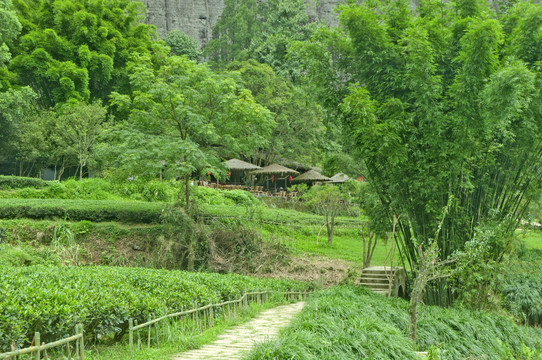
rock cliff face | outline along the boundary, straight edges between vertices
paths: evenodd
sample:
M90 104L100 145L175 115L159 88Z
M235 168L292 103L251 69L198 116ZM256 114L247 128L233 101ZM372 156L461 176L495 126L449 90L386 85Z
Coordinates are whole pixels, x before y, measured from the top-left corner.
M175 30L179 30L198 40L201 46L212 38L212 29L219 19L224 8L224 0L138 0L146 5L146 23L151 24L156 26L159 36L163 37L170 31ZM337 25L337 20L336 15L333 11L334 7L344 0L305 0L310 21L324 21L332 25Z

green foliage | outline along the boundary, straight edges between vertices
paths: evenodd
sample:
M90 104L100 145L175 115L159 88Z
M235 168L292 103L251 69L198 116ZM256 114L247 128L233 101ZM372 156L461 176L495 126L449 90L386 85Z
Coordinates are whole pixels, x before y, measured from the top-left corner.
M148 26L140 23L141 15L144 10L139 2L108 0L96 2L55 0L51 2L38 0L24 5L18 3L19 17L23 26L23 34L13 46L14 58L10 67L17 73L19 82L26 85L31 85L36 92L40 93L40 103L47 108L72 98L82 101L96 98L106 100L112 89L128 91L126 67L130 54L134 52L148 51L151 46L152 29Z
M58 119L56 125L62 129L62 132L58 134L61 141L65 148L69 148L70 150L78 160L79 170L79 178L82 179L84 166L85 168L92 159L93 148L102 129L102 123L105 121L107 109L101 106L101 102L96 102L88 105L80 103L73 103L67 104L60 109Z
M252 60L242 62L238 61L228 65L227 69L239 72L244 85L250 90L254 97L255 101L270 110L276 124L269 138L268 143L258 149L255 153L249 154L255 164L262 159L267 163L272 163L276 157L294 159L299 162L316 163L321 155L321 137L325 129L322 122L323 113L320 105L313 100L310 93L286 80L276 73L271 66Z
M108 157L108 166L126 176L140 176L153 179L159 175L171 178L178 176L184 177L186 184L185 194L189 197L189 180L194 175L210 171L217 174L223 166L217 154L248 154L267 143L269 134L275 124L268 110L255 102L250 92L237 84L231 74L215 74L204 65L198 64L183 57L164 57L156 59L146 55L135 55L130 66L130 80L135 95L131 97L115 93L111 96L113 104L120 109L129 109L130 122L110 131L108 145L104 150ZM190 199L186 198L186 203L188 208Z
M0 91L0 126L3 130L0 134L0 145L3 154L7 155L16 148L21 135L20 132L25 116L29 113L33 103L37 96L29 87L25 87L18 89L7 89L7 91Z
M437 240L444 259L463 247L474 237L479 226L490 223L499 228L505 239L510 236L525 212L526 206L539 189L542 179L538 170L541 139L539 69L528 65L531 60L526 54L524 62L505 55L511 51L525 55L526 41L536 49L536 41L519 35L526 23L536 24L534 9L520 14L519 8L496 18L488 7L477 1L457 2L458 12L454 15L445 11L445 5L431 9L431 3L423 5L419 14L415 15L402 3L391 6L378 3L351 4L341 7L340 20L351 40L356 67L347 69L356 79L342 105L344 122L367 169L367 177L372 183L389 217L398 215L402 238L401 251L411 267L417 264L416 243L428 244L438 226L443 226ZM439 215L450 197L455 197L448 216L441 225ZM507 32L518 35L511 43L503 31L503 24L508 25ZM499 260L503 248L497 245L491 258Z
M21 218L44 219L67 218L73 220L87 220L96 222L111 221L115 221L129 223L157 223L166 204L160 203L153 203L118 201L73 200L39 199L0 199L0 219L17 219Z
M138 180L118 182L99 178L91 178L79 180L71 179L60 182L55 181L49 182L45 182L40 180L33 183L38 184L43 184L48 187L42 189L26 188L10 191L0 191L0 198L51 199L94 200L131 200L153 202L167 202L172 203L177 197L180 185L175 181L161 181L156 180L148 181ZM32 183L21 182L19 187L29 187ZM13 182L29 178L12 177L8 177L13 179Z
M141 268L34 266L24 267L10 267L2 266L0 270L0 304L0 351L8 350L13 340L17 346L27 345L35 331L40 331L44 342L50 342L71 334L76 324L83 323L87 341L95 341L97 337L123 333L127 328L129 318L133 318L141 323L147 320L149 315L164 311L174 312L191 307L195 304L207 304L210 300L216 302L240 297L245 290L260 289L266 288L270 290L307 289L307 284L285 280L256 279L238 275L224 275L147 269Z
M197 41L186 34L177 30L169 31L164 40L166 44L170 47L170 51L171 55L181 56L184 55L189 59L194 61L198 61L202 56L202 52L199 48Z
M0 30L0 92L2 92L9 88L9 81L12 75L7 69L8 64L11 59L11 54L8 46L5 42L9 43L16 38L20 32L22 27L12 6L11 0L2 0L0 3L0 23L4 24Z
M401 299L392 299L386 298L359 287L340 286L317 293L310 297L300 316L283 332L278 340L268 342L258 346L251 354L250 359L294 358L298 356L304 359L350 359L355 358L378 359L417 359L414 350L425 351L438 346L440 359L461 359L486 357L492 359L528 358L525 354L531 353L539 358L542 350L542 334L539 328L522 328L506 317L484 312L474 312L462 309L423 306L420 326L418 349L409 341L406 332L408 321L408 303Z
M37 178L33 178L14 176L0 176L0 190L6 190L19 189L29 187L37 189L48 187L49 183L41 179Z
M0 267L5 266L18 266L45 265L56 265L59 263L58 259L51 251L45 250L39 250L27 245L21 245L14 247L4 244L0 240Z

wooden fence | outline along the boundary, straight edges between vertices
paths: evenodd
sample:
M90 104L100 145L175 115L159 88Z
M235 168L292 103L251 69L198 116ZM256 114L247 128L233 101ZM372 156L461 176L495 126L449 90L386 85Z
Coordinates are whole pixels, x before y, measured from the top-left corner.
M146 336L147 347L150 348L152 342L159 347L159 330L158 323L164 322L165 331L170 332L171 325L168 319L181 318L177 320L186 328L190 328L194 331L202 332L214 326L214 321L217 316L221 316L225 319L235 317L241 308L246 308L249 303L254 303L261 304L267 301L271 293L282 294L289 300L302 298L306 298L308 292L281 292L264 290L266 291L247 292L239 299L214 304L210 302L206 305L199 307L194 304L192 309L175 313L169 314L156 318L149 318L149 321L138 325L136 320L129 319L129 343L130 355L132 355L135 341L138 349L142 349L142 338L139 331L147 327ZM151 331L154 325L154 337Z
M216 316L221 316L225 319L236 316L241 308L246 308L249 303L261 304L267 301L271 293L283 294L289 300L305 298L309 292L280 292L267 291L245 292L240 299L214 304L212 303L199 307L194 303L192 309L162 316L155 318L151 316L147 322L138 325L137 320L129 319L129 343L130 355L132 355L135 338L138 349L142 348L140 329L147 328L147 346L151 347L151 339L157 347L160 343L159 334L159 323L166 321L164 327L169 333L171 324L165 320L180 318L181 326L189 327L194 331L202 332L206 329L213 327ZM75 335L48 344L40 342L40 333L36 331L33 341L33 346L0 354L0 360L22 360L22 355L27 355L24 359L33 360L50 359L46 350L66 345L66 359L84 360L84 333L82 324L77 324L75 330ZM75 342L74 354L72 354L71 342ZM154 337L151 331L154 326Z
M0 359L12 359L17 360L20 355L28 354L27 359L33 359L37 360L44 359L48 359L47 350L53 348L66 345L66 355L67 359L71 359L84 360L84 340L83 325L77 324L75 330L76 335L49 343L40 343L40 332L35 332L33 343L34 345L28 348L22 349L0 354ZM75 342L75 352L72 356L71 342ZM42 351L43 353L43 359L42 356Z

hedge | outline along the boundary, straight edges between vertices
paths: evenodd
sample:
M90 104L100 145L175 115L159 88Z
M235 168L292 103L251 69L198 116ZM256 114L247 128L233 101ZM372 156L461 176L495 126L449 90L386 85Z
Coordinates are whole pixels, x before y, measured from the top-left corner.
M163 210L167 205L163 203L153 203L121 201L79 200L39 199L0 199L0 219L15 219L19 218L42 219L53 219L57 218L77 221L86 220L96 222L113 221L125 223L158 223Z
M41 179L37 178L33 178L13 176L4 176L0 175L0 190L8 190L26 188L43 188L48 186L47 182Z

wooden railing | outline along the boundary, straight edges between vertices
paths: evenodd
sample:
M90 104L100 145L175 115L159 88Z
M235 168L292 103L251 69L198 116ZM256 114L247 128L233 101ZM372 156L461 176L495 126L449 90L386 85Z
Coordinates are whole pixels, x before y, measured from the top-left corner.
M283 294L289 300L302 298L306 298L308 292L286 292L266 291L246 292L240 299L214 304L210 302L208 305L199 307L194 303L192 309L170 314L155 318L151 316L148 321L142 324L137 324L137 320L129 319L129 342L130 356L133 352L134 340L137 340L136 346L140 349L142 348L140 329L147 328L147 346L151 347L151 339L158 347L160 342L158 327L160 322L171 319L180 317L181 323L185 319L191 322L191 328L196 331L202 332L206 329L214 326L214 322L216 317L215 311L226 319L236 315L241 308L246 308L249 303L254 303L261 304L267 301L271 293ZM84 360L84 353L85 349L83 325L77 324L75 330L75 335L50 343L40 343L40 333L36 332L32 342L33 346L0 354L0 360L22 360L22 355L28 355L23 359L34 360L48 359L47 350L66 345L66 352L65 357L70 360ZM155 329L153 341L151 334L153 325ZM76 342L73 355L71 343Z
M48 359L47 350L64 345L66 345L66 355L67 359L71 359L84 360L84 336L82 324L77 324L75 330L76 334L72 336L50 343L40 343L40 333L36 331L33 341L34 345L27 348L0 354L0 359L10 359L17 360L22 355L28 354L30 359L34 358L36 360L42 359L42 351L44 356L43 359ZM75 352L72 356L71 342L75 342Z
M267 301L271 293L283 294L289 300L306 298L308 292L285 292L269 291L250 292L246 293L239 299L214 304L210 302L209 304L199 307L194 304L193 309L165 315L158 318L153 318L145 323L138 325L136 320L129 319L129 343L130 355L132 355L135 341L138 349L142 349L142 343L140 331L146 327L147 343L147 347L150 348L153 336L152 335L152 327L155 326L154 337L154 343L159 347L159 336L158 323L167 320L180 317L179 321L186 325L190 324L192 330L202 332L206 329L214 326L215 316L215 309L219 309L219 312L224 319L235 317L241 308L246 308L249 303L254 303L261 304ZM166 326L169 326L169 322Z

